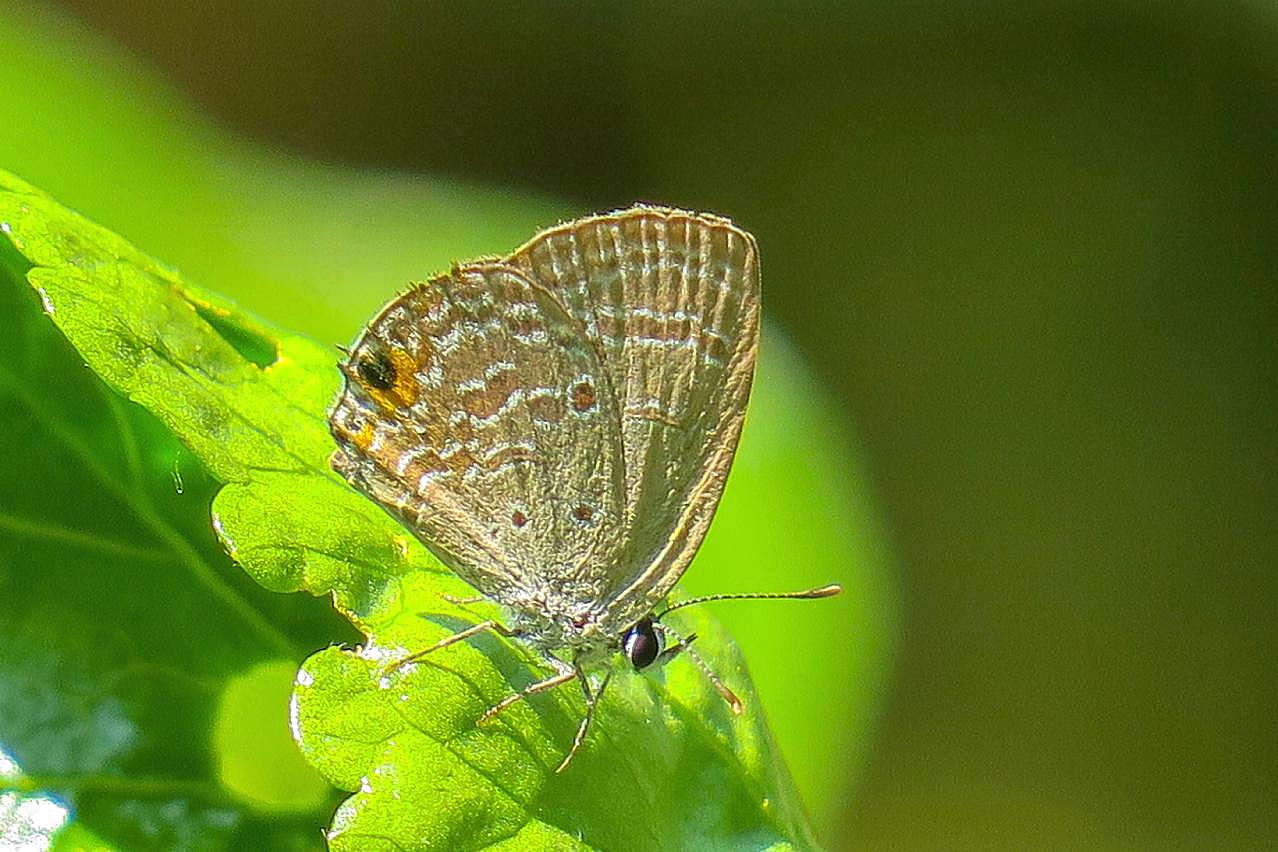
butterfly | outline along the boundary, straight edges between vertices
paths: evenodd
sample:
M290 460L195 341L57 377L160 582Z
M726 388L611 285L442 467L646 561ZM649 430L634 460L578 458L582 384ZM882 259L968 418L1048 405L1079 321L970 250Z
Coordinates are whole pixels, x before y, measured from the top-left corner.
M331 464L349 483L405 525L430 551L485 598L503 606L510 618L484 620L392 664L392 670L484 631L495 631L537 648L554 673L488 708L482 722L527 696L577 680L588 707L559 772L582 745L613 668L593 687L586 672L621 652L638 671L688 653L736 713L742 704L690 647L695 635L679 637L660 618L685 605L732 598L821 598L840 593L837 585L791 593L710 595L660 607L697 552L718 506L741 432L754 372L759 336L760 282L755 238L722 217L640 204L545 229L506 257L462 263L391 300L367 326L340 366L346 383L328 419L338 447Z

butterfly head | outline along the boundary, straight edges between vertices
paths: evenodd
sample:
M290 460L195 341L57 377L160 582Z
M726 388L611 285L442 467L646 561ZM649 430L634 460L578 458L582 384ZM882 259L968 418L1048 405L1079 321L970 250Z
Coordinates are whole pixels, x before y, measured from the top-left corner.
M658 660L666 649L666 636L664 628L650 617L645 617L629 629L624 635L621 643L623 652L636 671L646 668Z

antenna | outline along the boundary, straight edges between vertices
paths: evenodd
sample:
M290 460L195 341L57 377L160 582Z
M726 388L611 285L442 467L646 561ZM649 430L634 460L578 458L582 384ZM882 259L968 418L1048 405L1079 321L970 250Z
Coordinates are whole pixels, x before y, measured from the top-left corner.
M686 607L707 602L726 600L767 599L816 599L836 596L842 592L842 587L838 584L832 584L817 588L794 592L766 593L739 593L717 594L696 597L673 604L654 616L654 620L659 620L668 613Z

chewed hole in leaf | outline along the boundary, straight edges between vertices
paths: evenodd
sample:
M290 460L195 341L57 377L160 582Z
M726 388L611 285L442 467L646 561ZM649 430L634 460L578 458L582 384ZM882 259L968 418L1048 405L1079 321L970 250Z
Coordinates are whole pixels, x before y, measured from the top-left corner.
M278 359L279 355L276 342L258 331L242 323L238 317L212 306L195 301L190 302L199 316L221 337L243 357L260 368L264 369L274 364Z

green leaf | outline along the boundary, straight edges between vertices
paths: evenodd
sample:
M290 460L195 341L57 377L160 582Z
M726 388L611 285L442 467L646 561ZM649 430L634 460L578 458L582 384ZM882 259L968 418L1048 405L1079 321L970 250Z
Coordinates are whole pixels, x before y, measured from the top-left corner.
M124 244L5 174L0 179L0 359L0 470L0 767L0 811L37 813L57 846L83 849L89 838L123 847L232 848L242 846L312 849L334 799L333 790L294 754L284 709L292 672L307 651L345 633L323 600L266 593L230 563L209 526L208 506L219 483L152 413L115 393L84 365L87 360L118 381L155 382L139 394L177 420L181 412L156 394L166 380L176 396L209 378L166 378L180 360L158 356L184 344L179 301L146 301L166 273ZM269 758L274 786L253 788L233 783L248 762L256 773ZM149 328L150 342L121 333L129 321ZM79 353L66 344L74 335Z
M687 661L671 663L660 679L618 671L601 703L591 738L562 775L554 775L585 709L579 693L567 688L513 705L486 728L474 723L485 709L537 677L528 657L496 640L452 646L403 674L383 675L385 661L405 648L426 647L469 621L443 615L437 582L422 576L402 582L402 603L375 643L357 655L333 649L312 657L303 669L295 695L296 716L306 754L336 785L362 790L339 811L334 824L334 848L364 849L375 836L409 847L452 848L493 844L540 823L539 836L578 837L597 848L764 848L796 837L806 844L794 797L758 713L735 718L699 671ZM713 666L752 701L744 666L726 637L704 615L679 624L703 637Z
M444 598L467 590L400 527L330 473L325 411L338 383L332 355L316 343L260 324L16 179L0 177L0 227L18 253L6 262L34 291L12 313L37 335L45 331L37 306L112 389L150 412L125 404L84 375L67 402L91 396L112 412L124 443L116 454L69 433L59 451L75 455L134 517L135 530L111 521L94 542L97 551L118 550L124 560L144 561L149 551L130 543L152 539L172 552L187 572L166 579L181 589L143 588L149 601L187 598L191 579L241 626L234 632L212 627L195 648L179 646L190 634L133 656L166 668L168 700L177 700L193 674L186 657L206 653L214 638L246 645L225 656L234 660L288 658L299 646L254 599L217 572L200 527L187 515L181 535L156 514L160 493L136 499L122 481L156 492L173 478L155 474L178 453L165 431L196 457L181 474L213 497L213 524L231 556L268 590L331 593L334 602L368 637L358 652L331 648L310 657L299 676L293 699L293 730L309 760L335 785L356 792L337 812L330 837L335 848L501 846L560 848L580 842L592 847L782 846L811 844L796 796L759 712L735 717L690 660L678 660L655 678L619 672L601 705L592 736L566 773L554 774L585 707L572 687L521 701L482 729L474 723L485 708L544 674L544 667L523 649L491 637L451 647L416 665L385 675L386 661L427 645L490 612L461 609ZM697 635L710 663L747 703L756 706L744 665L727 637L705 614L691 614L674 625ZM62 428L41 397L39 380L12 378L8 383L16 401L56 434ZM209 817L180 820L213 836L233 797L225 786L209 787ZM47 338L37 347L12 340L16 361L38 360L55 348ZM189 715L207 740L208 707ZM114 601L134 590L114 586L101 600ZM141 446L166 448L142 458ZM64 786L79 791L86 783L76 778ZM29 593L35 585L7 583Z

